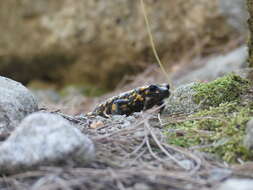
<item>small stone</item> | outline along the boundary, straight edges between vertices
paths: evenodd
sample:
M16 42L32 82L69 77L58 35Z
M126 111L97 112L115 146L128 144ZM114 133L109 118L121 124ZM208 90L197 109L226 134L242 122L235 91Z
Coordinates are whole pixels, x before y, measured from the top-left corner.
M0 129L0 133L9 132L13 130L20 122L24 117L33 112L38 111L38 103L37 101L30 91L20 83L17 82L7 78L3 77L0 76Z
M222 183L218 189L219 190L252 190L253 188L253 180L247 179L230 179L228 180L223 183Z
M248 121L246 129L246 134L244 138L244 145L247 149L252 150L253 150L253 118L249 121Z
M95 158L95 151L93 143L88 137L83 134L76 128L71 125L68 121L57 115L37 112L26 117L8 139L1 144L0 149L0 172L3 173L17 173L16 172L35 168L39 166L50 165L60 165L68 163L85 164L91 161Z
M210 171L209 181L213 182L222 181L226 179L230 176L232 175L232 171L230 169L222 168L215 168Z
M184 167L184 169L189 170L190 170L194 168L194 164L192 160L183 160L179 161L180 165Z
M96 121L91 123L90 128L94 129L103 127L104 125L105 124L101 121Z

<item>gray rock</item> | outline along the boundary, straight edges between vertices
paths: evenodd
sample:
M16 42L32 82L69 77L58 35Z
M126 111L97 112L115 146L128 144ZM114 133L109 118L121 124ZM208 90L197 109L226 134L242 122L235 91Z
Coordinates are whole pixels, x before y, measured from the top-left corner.
M30 91L22 85L22 84L12 80L4 77L0 77L0 129L0 133L5 132L9 132L15 128L25 116L29 114L38 110L38 105L37 101Z
M194 102L192 98L196 92L191 88L197 83L191 83L189 84L180 86L172 92L170 96L165 102L165 107L162 112L163 114L182 113L190 113L195 111L198 110L199 106L199 105Z
M223 183L222 183L218 189L219 190L252 190L253 188L253 180L247 179L230 179L228 180Z
M209 60L207 62L203 67L197 69L192 71L187 74L176 80L175 85L183 84L200 80L203 81L210 81L222 76L228 73L233 72L244 77L247 75L247 69L246 69L248 65L247 61L248 55L248 51L246 46L242 46L225 55L220 55Z
M182 160L179 161L179 162L182 167L183 165L183 168L189 171L189 170L193 169L195 164L194 165L194 161L186 159Z
M85 164L94 159L95 157L95 151L93 143L88 137L84 135L76 128L71 125L68 121L57 115L37 112L37 113L32 114L25 118L20 125L11 135L6 141L4 141L0 147L0 173L11 173L37 167L44 165L57 165L69 163L81 164Z
M244 0L219 0L219 6L221 14L225 16L227 19L228 23L241 33L246 37L248 28L247 27L247 23L248 13L246 7L246 1Z
M244 138L244 145L247 149L252 150L253 150L253 118L247 123L246 134Z
M230 169L224 168L215 168L211 170L210 173L210 177L209 175L208 180L212 183L218 182L219 181L223 181L232 175L232 171Z

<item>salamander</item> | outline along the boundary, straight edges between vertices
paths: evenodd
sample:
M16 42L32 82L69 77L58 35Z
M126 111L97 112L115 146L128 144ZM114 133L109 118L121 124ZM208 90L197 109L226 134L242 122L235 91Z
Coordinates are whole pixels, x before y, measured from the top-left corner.
M110 98L104 102L95 107L93 111L88 113L87 115L92 116L96 116L98 115L107 118L111 116L109 115L124 115L128 116L134 113L134 112L138 112L146 110L151 108L156 105L160 106L161 105L163 104L163 100L168 97L170 96L169 85L167 84L156 85L152 84L153 85L144 86L125 92L117 96Z

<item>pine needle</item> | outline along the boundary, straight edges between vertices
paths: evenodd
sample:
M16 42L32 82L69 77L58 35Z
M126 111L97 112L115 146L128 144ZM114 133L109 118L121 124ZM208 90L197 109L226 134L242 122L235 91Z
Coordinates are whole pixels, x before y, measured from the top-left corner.
M167 72L166 71L160 59L156 50L153 38L151 31L149 22L146 11L144 2L143 0L139 0L141 1L141 5L143 12L144 17L149 38L152 50L156 59L158 64L162 71L165 76L170 84L170 79Z

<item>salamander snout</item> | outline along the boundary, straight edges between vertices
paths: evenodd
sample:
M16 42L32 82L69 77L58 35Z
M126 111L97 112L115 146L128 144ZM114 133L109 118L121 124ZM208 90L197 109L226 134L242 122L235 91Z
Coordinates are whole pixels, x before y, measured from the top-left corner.
M166 85L163 85L159 87L159 89L160 93L163 98L166 98L170 96L170 90L169 92L170 87L167 83Z
M150 97L162 98L166 98L169 97L170 93L169 89L169 85L167 84L163 85L151 85L149 86L147 95Z

